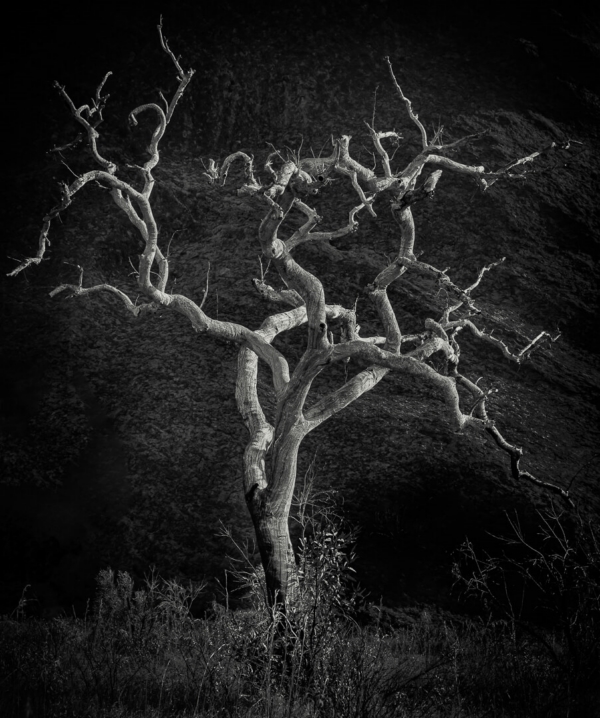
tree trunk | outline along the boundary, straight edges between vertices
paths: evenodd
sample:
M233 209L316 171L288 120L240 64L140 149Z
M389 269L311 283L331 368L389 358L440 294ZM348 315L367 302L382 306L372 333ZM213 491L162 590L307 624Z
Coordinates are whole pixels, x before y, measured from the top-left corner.
M277 515L269 508L268 503L264 503L259 511L251 511L257 540L265 575L268 605L277 607L284 612L287 607L292 607L296 601L298 593L298 581L297 568L289 531L288 515Z
M285 481L274 481L280 485L282 490L274 492L271 487L262 490L257 487L246 499L252 519L265 576L268 606L276 606L282 611L294 605L298 596L298 578L297 567L289 529L289 518L291 499L296 477L296 467L294 461L293 476L289 475ZM284 493L290 493L289 501Z

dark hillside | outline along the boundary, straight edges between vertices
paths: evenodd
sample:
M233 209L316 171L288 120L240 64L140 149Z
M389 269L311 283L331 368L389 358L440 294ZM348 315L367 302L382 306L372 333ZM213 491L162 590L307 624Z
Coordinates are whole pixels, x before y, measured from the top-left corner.
M600 506L598 462L600 377L598 322L600 72L597 19L560 9L535 16L474 15L468 7L403 17L385 1L377 3L297 4L269 15L249 11L239 16L224 2L221 16L206 20L184 4L165 16L165 30L184 65L198 70L163 141L153 204L164 246L169 242L175 291L200 299L211 263L206 313L256 328L272 309L254 292L250 280L260 274L256 234L264 209L236 195L234 172L225 188L212 187L202 175L205 163L239 149L254 153L260 167L272 145L328 154L330 135L351 134L353 156L370 165L371 143L363 120L371 120L377 86L376 125L404 134L393 163L400 167L416 154L419 137L391 88L383 56L390 55L402 87L429 130L442 125L449 140L488 128L490 134L456 156L461 161L496 167L569 136L574 141L571 161L519 184L499 183L482 195L468 180L444 172L433 201L416 207L417 246L426 262L443 269L462 287L474 279L482 265L506 256L506 262L487 275L477 295L488 328L519 349L543 329L563 332L559 342L546 345L519 369L492 350L464 338L462 364L487 389L498 389L488 408L507 437L525 448L524 465L534 474L566 487L576 474L571 493L581 513L597 516ZM237 349L198 337L181 317L165 312L135 321L109 298L50 299L47 292L63 281L75 281L77 263L85 268L84 282L108 281L136 296L129 258L140 250L136 235L102 188L89 186L53 226L51 260L2 283L4 373L0 518L4 585L0 599L0 613L12 610L27 583L43 612L84 605L98 570L109 565L142 576L153 564L161 574L195 579L221 577L228 547L219 535L221 521L249 539L252 531L241 489L241 464L246 435L233 398ZM549 506L552 496L511 481L505 456L479 436L452 433L438 398L418 383L390 374L378 387L310 435L303 446L301 472L314 462L319 487L338 489L349 517L361 526L359 575L373 597L391 605L424 602L455 608L450 592L452 553L466 536L485 545L488 531L505 532L505 512L518 512L524 524L535 520L535 510ZM81 104L107 70L114 71L102 137L107 157L139 163L150 131L143 121L133 134L125 121L130 109L174 88L171 68L155 37L156 16L127 9L88 25L71 12L40 19L27 35L11 96L10 185L5 195L3 273L35 246L43 213L57 200L57 182L92 167L86 153L43 154L78 134L50 81L58 78ZM357 296L364 334L376 331L376 316L360 294L397 249L396 226L382 200L375 219L362 216L358 232L334 244L334 252L305 244L295 256L323 281L328 301L351 307ZM439 315L445 300L429 283L409 274L389 292L405 331L418 330L426 317ZM313 203L328 229L343 221L354 199L341 181L322 191ZM345 380L343 364L321 375L314 391L336 388ZM287 355L299 357L304 337L300 330L279 340Z

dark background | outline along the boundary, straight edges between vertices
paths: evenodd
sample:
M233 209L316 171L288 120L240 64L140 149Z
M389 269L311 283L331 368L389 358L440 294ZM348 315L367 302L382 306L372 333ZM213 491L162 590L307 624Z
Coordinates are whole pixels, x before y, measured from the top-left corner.
M562 342L544 349L520 370L466 339L464 367L500 390L493 408L509 438L525 447L531 471L566 486L572 477L579 510L596 516L598 508L598 166L597 161L600 79L598 19L570 4L528 5L517 15L496 4L406 7L384 2L299 3L287 8L247 3L242 14L226 2L207 9L197 4L61 6L35 13L22 7L5 26L4 105L3 271L35 246L42 215L57 199L56 183L92 166L84 153L46 154L78 133L52 81L62 82L78 105L86 101L107 69L115 73L107 85L111 97L101 135L107 154L122 163L141 160L144 142L126 127L127 111L176 87L171 66L159 47L155 28L160 11L173 49L197 71L163 143L155 206L164 236L176 235L172 268L177 290L199 297L208 260L213 270L207 312L256 327L270 309L251 294L249 279L257 273L255 233L261 210L239 203L233 188L220 194L202 180L202 160L243 148L264 159L267 142L319 150L332 134L351 133L360 161L370 163L363 120L372 116L374 87L379 84L378 125L402 127L409 159L417 138L389 86L382 55L391 55L399 80L429 128L441 122L453 138L490 125L492 139L456 159L498 165L570 135L585 151L567 166L532 178L524 189L503 185L480 197L462 180L445 176L434 204L417 212L417 242L433 265L452 268L451 277L464 285L483 264L506 254L509 260L488 281L483 297L505 339L519 346L542 329L563 331ZM85 266L87 281L110 280L134 293L128 260L139 250L135 237L99 188L89 188L53 227L50 261L3 282L3 484L0 488L3 572L0 611L10 613L28 583L32 609L45 615L86 605L98 570L106 565L129 570L139 579L153 564L162 573L195 580L222 576L228 547L219 534L219 520L251 538L239 477L245 434L233 402L235 349L217 344L201 345L182 321L169 315L137 324L112 302L50 299L47 292L62 281L74 281L72 263ZM505 531L505 512L517 512L535 533L536 511L550 506L546 494L510 484L505 459L476 437L452 435L433 396L405 379L391 378L305 442L300 469L305 472L313 459L319 487L340 490L350 519L361 526L359 574L373 596L394 605L422 601L456 609L450 574L453 552L467 534L487 546L487 530ZM323 279L330 299L350 305L395 248L394 225L382 206L379 221L362 220L360 238L336 245L346 254L335 263L311 247L298 252L299 260ZM414 281L393 294L403 326L417 328L439 309L427 286ZM348 196L335 191L318 199L320 214L334 218ZM303 344L301 334L286 339L283 348L295 357ZM323 377L323 391L339 385L344 376ZM365 305L363 327L377 331Z

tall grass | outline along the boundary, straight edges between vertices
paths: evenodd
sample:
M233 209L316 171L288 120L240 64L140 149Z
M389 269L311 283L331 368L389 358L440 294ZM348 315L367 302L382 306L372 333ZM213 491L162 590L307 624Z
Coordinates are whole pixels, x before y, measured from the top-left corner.
M0 715L57 717L185 716L369 718L437 716L508 716L567 715L550 710L560 698L560 671L529 639L517 637L508 622L489 623L469 622L456 626L424 616L412 625L384 629L381 624L361 625L351 618L340 615L311 627L309 618L286 624L283 632L265 607L233 611L216 604L210 616L194 620L189 610L195 590L154 578L137 591L128 575L105 570L99 575L97 599L93 611L84 619L58 618L50 621L4 618L0 623Z
M296 610L287 616L275 614L263 602L261 570L238 568L238 579L245 579L246 607L233 610L216 602L208 616L194 618L191 608L202 589L151 576L138 588L127 573L105 570L99 573L96 600L85 618L27 619L22 604L15 615L0 620L0 716L103 718L165 717L300 718L472 718L552 717L589 718L598 714L590 682L577 694L578 685L554 658L549 646L564 651L561 628L545 627L542 642L534 632L524 630L515 620L445 620L426 610L413 623L384 621L380 609L365 603L351 578L352 534L330 513L304 530L299 537L302 598Z

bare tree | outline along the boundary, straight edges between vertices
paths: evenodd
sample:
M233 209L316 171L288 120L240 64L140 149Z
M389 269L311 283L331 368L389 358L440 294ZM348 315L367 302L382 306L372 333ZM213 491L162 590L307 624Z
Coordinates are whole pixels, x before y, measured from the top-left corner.
M383 142L397 144L402 138L394 131L376 131L374 121L366 124L382 169L379 174L350 157L350 135L336 137L330 157L306 158L275 150L266 158L263 182L257 175L252 156L239 151L221 161L210 160L204 174L209 182L223 186L233 163L242 162L246 178L237 193L266 208L257 234L263 255L276 269L286 288L277 289L256 278L253 285L264 298L281 306L281 310L267 317L257 331L233 322L212 319L203 310L208 284L200 306L185 295L167 292L170 262L159 246L159 231L150 202L155 182L152 172L159 162L159 145L177 105L193 75L193 69L185 72L164 38L161 23L158 27L161 44L177 70L178 86L170 102L161 94L162 105L151 103L136 107L128 117L133 126L141 113L153 113L157 121L148 149L150 157L145 164L134 168L141 178L140 188L117 177L118 166L102 156L98 143L108 73L99 85L91 105L76 107L64 87L56 85L77 122L85 129L88 145L99 169L92 169L62 187L62 200L44 218L36 255L22 261L11 276L44 259L51 223L90 181L109 187L114 202L140 234L144 247L137 270L137 283L146 300L139 304L118 288L107 284L84 287L81 267L78 284L62 284L51 291L51 297L65 291L76 297L105 291L114 294L135 317L163 306L185 315L197 333L240 345L235 393L237 405L250 435L244 454L243 489L256 534L266 578L269 603L293 607L299 582L288 523L300 445L308 433L377 385L391 371L409 374L433 386L443 399L456 431L470 430L487 434L510 457L512 478L529 480L570 500L567 490L520 469L521 449L506 441L486 411L486 392L459 371L459 335L464 329L497 348L508 360L520 364L545 341L558 339L544 330L517 353L475 323L480 311L472 295L486 274L504 259L482 267L474 284L461 289L442 271L417 259L412 205L432 197L444 170L470 176L483 191L499 181L522 181L534 159L558 149L554 144L493 171L455 161L447 155L480 137L474 134L444 145L440 132L429 141L425 127L398 85L389 57L385 59L394 88L421 137L421 151L403 169L395 170ZM361 336L355 309L327 303L322 281L294 261L292 250L306 242L330 243L358 231L358 215L365 210L375 217L374 200L385 193L399 229L398 254L366 287L381 322L381 336ZM450 299L440 317L427 319L419 334L403 334L387 292L388 287L409 271L434 278ZM335 176L341 176L358 198L344 225L333 231L317 231L321 218L301 197L308 198ZM315 378L333 364L351 361L361 369L336 390L320 398L307 408L307 398ZM306 349L292 371L286 359L272 344L278 334L306 324ZM270 368L276 409L268 419L259 400L257 385L259 358ZM298 228L285 239L279 232L287 215L299 217ZM420 184L422 173L434 169ZM336 342L331 328L338 327ZM444 359L432 364L433 355Z

